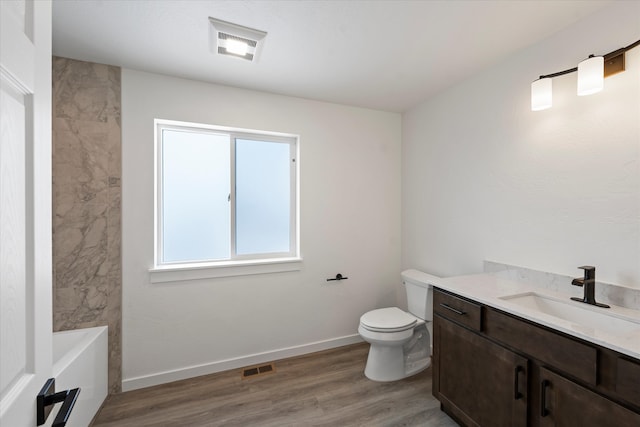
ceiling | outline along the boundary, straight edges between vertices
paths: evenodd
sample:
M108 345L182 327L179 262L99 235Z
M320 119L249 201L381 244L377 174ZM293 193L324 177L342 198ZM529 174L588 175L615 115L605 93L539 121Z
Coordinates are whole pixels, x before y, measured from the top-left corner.
M488 67L508 55L548 37L606 5L610 1L527 1L523 0L481 1L468 0L358 1L182 0L53 0L53 54L59 56L261 91L388 111L402 112L444 89ZM209 45L209 16L268 32L263 48L256 63L211 53Z

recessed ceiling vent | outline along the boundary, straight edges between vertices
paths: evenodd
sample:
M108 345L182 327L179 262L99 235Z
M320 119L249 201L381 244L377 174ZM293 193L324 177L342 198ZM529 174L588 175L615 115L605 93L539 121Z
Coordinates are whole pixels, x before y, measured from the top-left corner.
M223 21L215 18L209 17L210 25L210 47L213 52L222 55L230 56L247 60L252 62L256 61L263 40L267 34L266 32Z

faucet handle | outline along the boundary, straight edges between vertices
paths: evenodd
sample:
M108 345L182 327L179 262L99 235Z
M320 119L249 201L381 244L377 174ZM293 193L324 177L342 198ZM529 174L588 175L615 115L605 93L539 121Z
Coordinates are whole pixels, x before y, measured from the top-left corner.
M595 276L595 266L580 266L579 269L583 269L584 271L584 275L585 279L590 278L594 278Z

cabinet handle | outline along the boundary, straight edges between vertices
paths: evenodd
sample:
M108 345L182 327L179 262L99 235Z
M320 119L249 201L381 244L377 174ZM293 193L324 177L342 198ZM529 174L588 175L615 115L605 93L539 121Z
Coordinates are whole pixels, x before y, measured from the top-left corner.
M440 303L440 306L453 312L459 315L465 315L466 313L466 312L459 310L448 305L444 303Z
M525 369L521 366L516 366L515 370L514 381L514 399L517 400L521 399L523 396L523 394L519 392L519 376L520 372L525 372Z
M541 403L541 413L540 411L541 417L546 417L549 413L549 412L546 407L546 389L550 384L551 383L547 380L542 380L541 385L540 399Z

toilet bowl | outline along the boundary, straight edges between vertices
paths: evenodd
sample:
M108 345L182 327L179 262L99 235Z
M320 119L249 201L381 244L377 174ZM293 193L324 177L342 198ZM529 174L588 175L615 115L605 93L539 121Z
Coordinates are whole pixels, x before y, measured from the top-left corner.
M437 277L415 270L408 270L401 273L407 294L409 312L404 311L397 307L390 307L372 310L361 316L358 331L362 338L371 344L364 374L370 379L377 381L395 381L419 373L431 365L430 336L427 325L432 319L432 282Z

